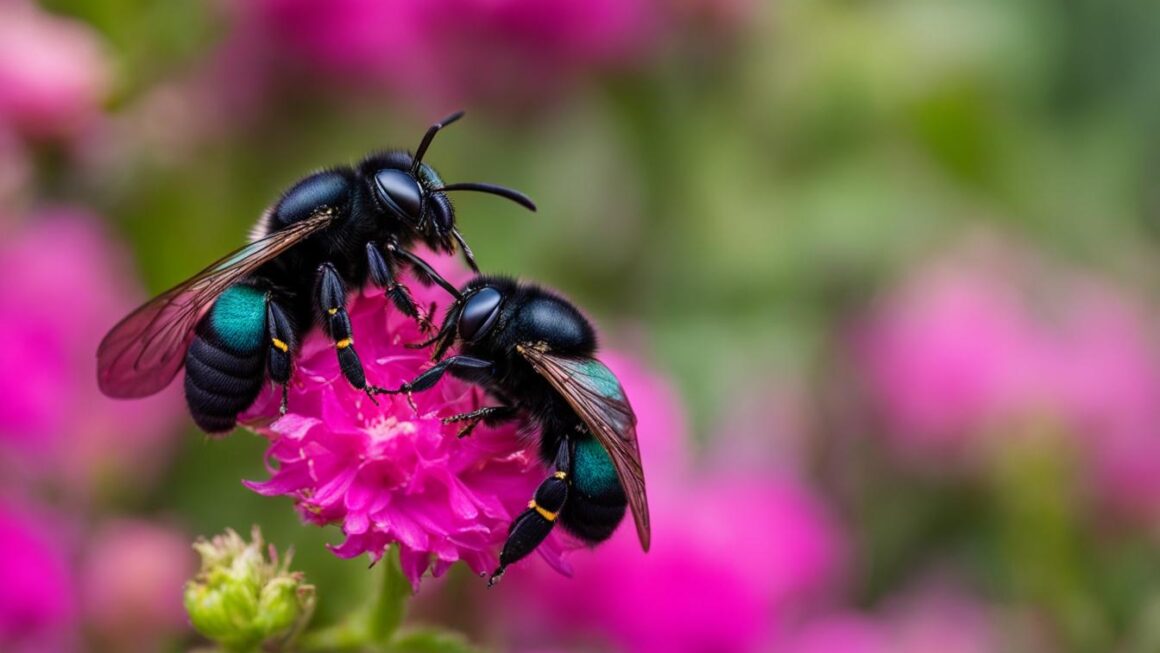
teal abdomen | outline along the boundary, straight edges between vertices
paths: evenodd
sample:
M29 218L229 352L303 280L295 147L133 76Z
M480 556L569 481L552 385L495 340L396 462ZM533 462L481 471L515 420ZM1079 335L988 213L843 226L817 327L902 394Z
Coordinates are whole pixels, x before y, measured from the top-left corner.
M252 352L258 350L263 344L266 327L266 302L264 293L250 286L236 285L225 290L214 304L210 317L211 325L215 336L230 349L240 352Z
M615 468L608 453L594 437L586 437L576 441L573 453L573 487L588 497L597 497L615 494L622 492Z

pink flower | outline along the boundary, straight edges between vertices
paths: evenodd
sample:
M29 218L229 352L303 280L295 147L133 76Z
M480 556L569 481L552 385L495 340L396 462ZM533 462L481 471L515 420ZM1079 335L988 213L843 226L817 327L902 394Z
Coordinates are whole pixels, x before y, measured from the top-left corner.
M989 653L1008 649L999 645L998 633L986 606L969 597L945 588L929 588L905 596L888 604L878 615L840 613L815 619L800 628L775 649L787 653L928 653L934 651L942 653Z
M875 407L883 416L889 438L904 455L945 461L948 454L978 451L982 442L1001 444L1027 422L1052 425L1075 446L1090 484L1116 510L1143 515L1160 511L1160 355L1156 314L1125 290L1066 271L1043 272L1037 268L992 261L984 263L957 263L916 270L912 281L891 295L862 329L856 342L856 357Z
M98 479L131 478L134 483L145 481L145 470L160 470L157 461L171 445L182 411L177 389L138 402L119 402L101 396L96 386L96 348L104 332L136 305L142 294L125 265L126 254L110 241L96 218L82 210L60 208L40 212L0 244L0 368L7 371L0 379L0 457L18 459L12 469L49 478L84 496Z
M110 82L110 70L104 45L95 31L80 22L45 12L34 3L23 0L10 0L0 4L0 128L10 127L34 137L59 137L76 135L97 117Z
M284 68L311 70L323 79L337 79L365 88L387 88L424 105L447 106L484 101L507 107L541 104L592 70L626 67L649 50L661 22L661 5L651 0L425 0L344 0L323 4L300 0L264 0L238 5L237 40L264 45L266 53L245 49L246 56L264 56L268 62Z
M1116 510L1146 520L1160 513L1160 321L1155 313L1121 290L1086 279L1066 285L1066 301L1059 308L1042 365L1055 399L1055 407L1083 450L1095 490Z
M71 577L67 552L60 542L59 530L51 519L27 506L18 506L7 500L0 502L0 581L0 649L9 652L54 652L68 650L75 646L73 623L75 613L73 581Z
M80 574L81 594L86 624L108 650L145 652L159 650L166 638L187 628L182 598L185 583L198 569L188 538L175 530L144 521L120 520L104 524L87 542L84 563Z
M622 529L600 548L571 556L577 571L570 580L542 573L516 577L499 597L503 602L496 612L520 615L516 636L523 648L598 641L622 651L682 653L756 651L781 629L783 622L835 582L845 546L832 515L816 497L792 479L767 472L763 475L720 473L707 476L687 473L649 484L653 523L653 548L646 554L640 550L631 529Z
M535 489L549 474L536 455L539 446L534 437L520 436L517 424L491 428L481 424L468 438L457 438L458 425L443 425L441 418L476 408L485 400L482 390L447 376L434 389L414 395L417 412L400 396L379 396L377 406L363 393L352 388L340 374L333 345L316 329L304 341L289 392L289 413L276 420L279 395L272 388L242 420L272 441L267 454L272 478L246 484L260 494L292 496L304 520L320 525L340 525L346 539L333 549L338 556L353 557L366 553L376 561L391 544L399 544L403 569L415 587L427 569L438 577L456 561L463 561L476 573L492 572L513 518L524 510ZM380 290L369 288L351 297L348 308L353 326L355 345L372 385L395 387L414 378L429 365L429 351L416 351L404 345L424 339L417 326L389 303ZM612 353L600 356L620 378L637 412L639 437L646 466L677 467L681 454L672 444L683 432L675 397L657 377L625 357ZM558 528L537 551L555 570L568 572L562 553L578 546ZM426 254L452 283L461 284L469 277L450 260ZM450 302L443 291L410 284L418 305ZM630 519L621 530L633 531ZM508 575L518 577L519 564Z
M1038 373L1032 343L1034 336L1017 292L1001 279L986 273L938 268L918 271L913 282L889 297L860 335L858 352L869 390L887 419L891 434L902 446L936 450L952 449L960 445L963 437L1024 400Z
M402 396L380 396L377 407L365 394L352 388L340 373L332 344L316 329L304 341L291 385L288 414L264 426L261 418L277 415L278 394L272 391L245 417L272 442L267 454L273 476L267 481L246 483L259 494L293 496L304 520L320 525L338 524L347 539L333 550L342 558L368 554L376 561L392 543L398 543L404 571L415 587L428 567L437 576L461 559L476 573L493 570L509 525L548 473L535 454L535 444L518 436L516 427L489 428L481 425L466 439L457 438L458 425L443 425L441 418L479 407L483 393L456 379L446 378L434 389L414 395L416 413ZM399 312L379 290L369 289L353 297L349 304L356 349L367 370L369 384L393 388L416 377L428 364L429 351L408 349L404 345L424 339L414 322ZM560 555L568 545L555 534L538 551L554 568L566 569ZM410 283L419 306L448 302L445 292ZM443 273L454 283L467 279L462 272Z

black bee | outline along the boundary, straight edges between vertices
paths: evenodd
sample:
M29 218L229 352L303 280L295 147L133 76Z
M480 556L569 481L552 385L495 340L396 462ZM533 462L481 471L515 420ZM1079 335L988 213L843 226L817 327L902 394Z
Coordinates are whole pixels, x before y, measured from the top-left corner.
M445 418L445 422L464 422L460 437L467 435L481 421L488 424L523 419L540 429L540 457L556 471L539 485L527 509L514 520L501 553L500 564L489 579L489 587L501 577L507 566L525 557L545 539L557 521L585 542L598 543L608 539L623 519L626 505L631 506L642 549L649 550L650 525L642 466L635 431L636 417L618 379L595 357L596 339L593 327L570 301L539 287L505 278L479 276L469 282L448 312L438 333L423 345L435 344L434 365L410 382L385 393L409 393L431 389L446 372L483 387L501 403ZM458 354L442 360L447 350L457 339L461 344Z
M110 397L137 399L165 388L185 364L185 395L194 421L208 433L233 429L237 416L254 402L266 377L283 386L283 411L294 358L301 336L317 322L333 341L343 374L355 388L368 389L345 304L347 290L371 282L387 290L395 306L406 315L425 322L406 287L397 282L402 266L410 267L421 281L437 283L455 296L459 292L409 249L418 243L440 252L453 253L458 244L471 268L477 269L471 251L457 229L447 191L470 190L501 195L534 211L534 205L525 195L505 187L476 183L445 184L422 158L437 132L463 115L460 111L429 127L415 153L395 151L373 154L354 167L336 167L311 174L290 187L260 219L249 243L134 311L107 334L98 350L98 379L101 390Z

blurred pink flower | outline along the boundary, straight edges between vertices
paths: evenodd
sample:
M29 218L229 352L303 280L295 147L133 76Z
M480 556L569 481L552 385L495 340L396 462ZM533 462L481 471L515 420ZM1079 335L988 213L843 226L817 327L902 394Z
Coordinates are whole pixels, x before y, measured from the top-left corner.
M1121 290L1089 281L1068 284L1042 365L1055 397L1055 407L1085 454L1096 492L1118 511L1147 519L1160 513L1160 319Z
M867 380L868 389L887 418L891 436L904 446L935 450L959 447L963 438L1024 399L1037 374L1032 330L1017 292L1002 279L983 273L953 269L918 270L912 282L890 297L860 335L858 355Z
M999 645L998 633L987 607L973 599L946 588L928 588L891 602L877 615L841 613L818 618L802 626L774 650L784 653L953 653L989 653L1007 649Z
M843 560L845 544L832 515L818 499L797 482L769 473L759 476L723 472L707 476L688 474L650 481L650 499L653 521L653 548L643 554L631 529L621 529L609 542L590 552L577 553L570 558L577 570L571 580L543 573L514 576L500 596L502 614L520 614L518 642L524 648L561 643L598 643L622 651L683 653L753 651L769 641L789 618L834 584Z
M86 624L107 649L129 653L161 650L164 640L188 628L181 596L185 583L197 570L196 560L188 539L176 530L145 521L121 520L105 523L88 541L80 575L81 593Z
M648 52L660 27L662 4L651 0L344 0L320 4L304 0L263 0L237 4L236 40L265 48L229 48L248 57L260 56L278 67L312 71L324 79L345 81L363 88L385 88L416 99L418 105L443 107L483 101L506 107L541 104L591 70L628 67Z
M1030 418L1058 424L1078 447L1094 487L1115 507L1132 512L1160 511L1160 341L1155 314L1124 290L1075 275L1058 272L1036 275L1009 265L954 264L916 270L913 280L892 295L857 335L856 356L874 404L886 420L887 434L903 454L931 458L969 450L989 434L1008 436L1019 429L1002 428Z
M161 469L158 462L171 444L183 410L175 390L137 402L118 402L101 396L96 385L96 348L106 330L133 308L142 293L125 266L126 254L110 241L96 217L78 209L56 208L34 215L0 244L0 368L8 371L0 380L0 457L15 458L14 470L48 478L86 497L96 482L115 478L136 485Z
M0 620L0 650L10 653L56 652L74 649L76 644L74 590L66 548L61 542L60 530L44 512L31 506L19 506L7 500L0 500Z
M98 116L101 103L110 85L110 70L106 51L96 31L83 23L46 12L27 0L8 0L0 4L0 128L9 127L34 137L76 136Z

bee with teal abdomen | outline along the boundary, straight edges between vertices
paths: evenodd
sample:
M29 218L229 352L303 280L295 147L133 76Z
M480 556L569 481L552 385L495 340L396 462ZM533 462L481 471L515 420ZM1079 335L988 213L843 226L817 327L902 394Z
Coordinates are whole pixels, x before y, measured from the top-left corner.
M446 315L440 331L425 344L435 344L436 365L391 393L409 393L431 389L445 373L481 385L501 403L445 418L445 422L464 422L460 435L465 437L480 421L490 424L524 418L539 428L541 459L556 471L540 484L526 510L514 520L489 587L501 577L506 567L531 553L548 535L557 521L583 541L597 543L608 539L622 520L627 506L631 507L642 549L649 550L650 525L644 479L635 429L636 417L620 383L610 370L594 357L597 342L592 326L569 301L542 288L505 278L480 276L467 283ZM441 359L455 341L462 343L456 355Z
M395 151L370 155L355 167L343 166L317 172L297 182L260 218L249 243L132 312L108 333L98 349L98 383L105 395L121 398L143 397L160 391L186 366L185 395L193 419L206 432L229 431L239 415L255 401L266 378L283 386L283 409L298 342L311 325L319 324L333 341L344 377L356 388L368 389L345 306L347 290L372 283L385 289L398 310L416 319L425 319L405 286L398 281L402 267L410 268L421 281L437 283L456 297L459 292L410 249L417 244L449 254L460 248L471 268L477 269L470 249L456 228L454 211L446 192L466 189L499 195L534 210L534 204L522 193L499 186L477 183L445 184L422 158L438 130L462 117L461 111L430 127L415 152Z

